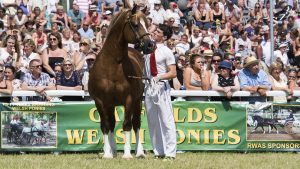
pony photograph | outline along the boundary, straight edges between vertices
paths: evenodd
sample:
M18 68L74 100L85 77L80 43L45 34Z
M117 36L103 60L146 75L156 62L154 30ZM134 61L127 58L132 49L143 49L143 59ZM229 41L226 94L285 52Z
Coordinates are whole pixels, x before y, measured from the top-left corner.
M277 104L271 105L266 103L259 106L249 105L247 108L247 140L252 141L274 140L291 140L296 141L300 140L300 126L298 126L300 114L299 107L293 107L291 110L291 107L287 105L281 105Z
M1 132L1 148L18 148L22 147L39 148L43 147L50 148L55 148L57 143L56 142L57 131L56 130L56 121L57 113L55 112L45 113L27 112L5 111L1 111L1 127L2 125Z

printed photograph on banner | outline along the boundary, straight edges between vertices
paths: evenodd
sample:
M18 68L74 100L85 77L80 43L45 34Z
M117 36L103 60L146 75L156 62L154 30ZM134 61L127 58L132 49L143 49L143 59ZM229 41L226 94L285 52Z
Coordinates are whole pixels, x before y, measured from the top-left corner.
M279 104L267 103L258 103L253 105L249 104L246 109L247 111L247 141L300 141L300 105Z
M1 111L1 148L57 148L57 112L44 112L22 111Z

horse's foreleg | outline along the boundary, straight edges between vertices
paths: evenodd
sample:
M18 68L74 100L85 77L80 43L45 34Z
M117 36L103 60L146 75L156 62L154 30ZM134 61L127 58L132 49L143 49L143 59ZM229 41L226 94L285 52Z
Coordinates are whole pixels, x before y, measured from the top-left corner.
M142 103L140 101L136 106L134 110L133 111L133 117L132 121L133 125L133 128L135 132L136 140L136 145L135 149L136 157L139 158L144 158L146 157L144 153L144 151L140 138L140 134L141 118L141 112L142 106L141 108Z
M103 104L103 103L100 99L96 98L95 101L98 111L100 115L101 121L101 128L103 135L104 144L103 149L104 153L103 158L112 158L116 156L116 148L114 138L115 116L114 118L114 106L107 106L110 104Z
M127 99L126 101L125 110L125 115L123 125L123 129L125 136L124 152L124 156L123 154L122 158L133 158L131 154L131 139L130 134L131 136L132 122L132 103L131 99Z

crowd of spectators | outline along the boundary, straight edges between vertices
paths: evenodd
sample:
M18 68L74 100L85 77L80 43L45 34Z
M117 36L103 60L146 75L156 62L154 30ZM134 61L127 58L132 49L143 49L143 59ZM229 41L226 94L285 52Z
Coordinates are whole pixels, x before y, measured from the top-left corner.
M166 24L172 27L173 35L166 45L172 50L176 59L177 77L171 81L174 90L216 90L225 94L224 100L232 97L232 91L245 90L265 96L267 90L282 90L288 93L288 100L292 99L293 90L298 90L300 83L300 13L298 0L273 0L274 31L270 32L270 0L133 0L141 10L147 7L146 13L150 34L154 32L158 24ZM27 100L52 100L46 95L45 90L61 89L66 90L87 90L88 71L92 66L97 54L101 49L106 39L106 33L111 20L115 14L124 8L124 3L131 0L74 0L69 9L65 9L58 0L0 0L0 41L1 45L0 52L0 93L11 94L13 90L31 90L39 93L41 97L32 97ZM274 57L271 57L271 33L274 35ZM0 101L5 101L3 97Z

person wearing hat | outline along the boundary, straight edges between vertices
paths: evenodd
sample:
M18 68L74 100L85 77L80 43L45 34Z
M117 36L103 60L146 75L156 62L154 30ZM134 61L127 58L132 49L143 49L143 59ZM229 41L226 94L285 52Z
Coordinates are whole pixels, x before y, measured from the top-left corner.
M232 74L232 68L233 70L232 63L228 61L222 61L219 65L219 67L220 73L213 77L212 84L212 90L218 91L219 92L224 93L225 96L230 99L232 96L233 92L238 91L240 90L240 86L239 82L238 77Z
M254 56L249 56L245 59L244 63L244 67L239 73L239 78L241 89L241 90L246 91L248 91L253 94L253 93L257 93L261 96L266 96L266 92L271 89L271 86L267 73L260 69L259 62L259 60ZM249 97L249 101L251 102L260 101L264 102L265 101L265 97Z
M278 50L277 49L274 53L274 57L276 61L278 59L282 61L285 66L289 66L290 65L289 62L287 54L287 45L286 43L282 43L281 45L280 43Z

